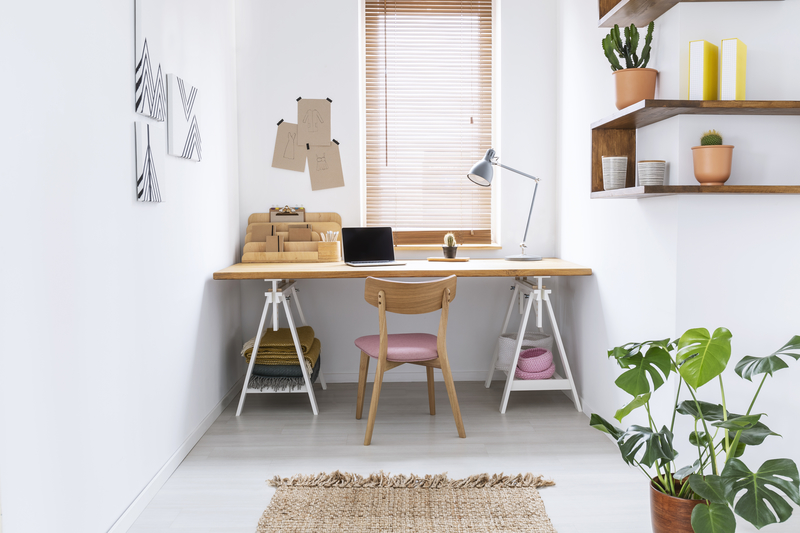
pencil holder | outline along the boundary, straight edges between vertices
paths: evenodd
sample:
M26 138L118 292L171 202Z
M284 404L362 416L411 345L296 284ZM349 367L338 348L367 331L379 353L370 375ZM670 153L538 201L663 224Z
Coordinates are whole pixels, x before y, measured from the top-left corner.
M321 262L336 262L341 261L341 246L339 241L325 242L320 241L318 243L318 260Z

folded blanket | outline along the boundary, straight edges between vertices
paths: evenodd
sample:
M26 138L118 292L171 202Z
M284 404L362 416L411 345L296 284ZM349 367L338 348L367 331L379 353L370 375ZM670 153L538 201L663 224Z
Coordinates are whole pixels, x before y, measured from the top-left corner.
M267 388L271 388L279 391L286 390L293 390L301 388L305 384L301 373L299 377L269 376L265 376L253 374L250 379L249 388L255 388L261 390ZM310 380L313 384L319 376L321 363L319 357L310 375ZM294 367L299 374L300 368L298 365ZM285 368L287 367L273 366L272 368Z
M299 366L298 356L293 345L280 353L264 353L259 349L256 359L256 365L294 365ZM310 349L303 355L308 368L313 368L319 357L321 345L319 339L314 339L310 344ZM242 354L249 363L252 352L253 344L252 338L243 348Z
M295 348L290 328L279 328L278 332L269 328L263 335L259 344L258 357L270 353L295 353ZM296 329L303 353L307 353L310 349L315 336L313 329L309 326L303 326ZM254 343L254 339L250 339L244 346L243 351L251 351Z

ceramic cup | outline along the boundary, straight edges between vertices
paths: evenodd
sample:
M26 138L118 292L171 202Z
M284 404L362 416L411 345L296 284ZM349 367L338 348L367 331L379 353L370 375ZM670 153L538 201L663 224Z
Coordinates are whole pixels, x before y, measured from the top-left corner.
M602 159L603 178L604 190L610 190L624 188L626 184L627 168L627 156L617 157L604 157Z
M666 162L662 160L643 160L638 162L639 185L646 186L660 186L664 185L666 165Z

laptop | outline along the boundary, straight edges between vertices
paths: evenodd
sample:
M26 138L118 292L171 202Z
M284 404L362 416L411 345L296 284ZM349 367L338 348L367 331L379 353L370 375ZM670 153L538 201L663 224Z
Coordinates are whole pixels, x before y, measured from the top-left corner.
M342 232L342 237L344 260L345 264L359 267L393 265L404 265L405 263L395 261L392 227L343 227Z

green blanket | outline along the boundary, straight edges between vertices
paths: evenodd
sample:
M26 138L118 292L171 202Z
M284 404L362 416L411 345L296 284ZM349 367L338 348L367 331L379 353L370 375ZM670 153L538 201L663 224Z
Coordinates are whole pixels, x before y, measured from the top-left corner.
M293 344L279 352L263 352L260 345L256 361L256 365L299 365L297 354ZM309 349L304 351L304 358L309 368L313 368L319 357L321 346L319 339L312 339L309 343ZM247 342L242 350L242 354L249 363L252 352L253 344L253 340Z

